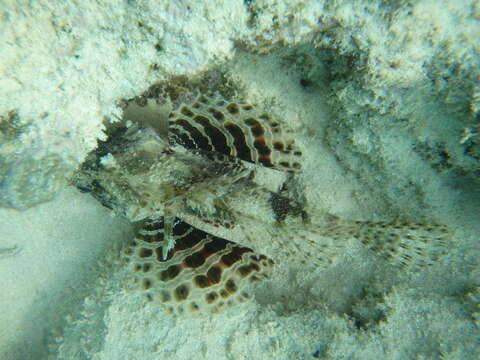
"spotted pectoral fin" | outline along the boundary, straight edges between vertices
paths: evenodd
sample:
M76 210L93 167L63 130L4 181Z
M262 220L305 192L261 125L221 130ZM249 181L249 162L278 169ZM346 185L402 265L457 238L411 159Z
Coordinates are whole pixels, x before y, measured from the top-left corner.
M374 252L380 255L394 265L416 269L431 265L442 255L446 252L448 242L452 235L446 226L437 224L414 223L400 222L356 222L356 230L355 235L362 244Z
M191 103L181 105L178 110L171 112L169 116L169 137L172 142L179 144L188 149L210 151L236 157L246 161L283 171L292 172L298 172L302 169L300 163L302 152L294 142L293 131L275 119L273 115L262 111L257 107L246 103L227 101L217 93L213 95L200 95Z
M446 252L448 242L452 235L446 226L437 224L398 222L353 221L340 219L332 216L330 223L318 228L316 232L322 236L343 241L351 239L358 241L365 247L384 258L385 260L393 265L417 270L432 264L442 255Z
M173 227L173 235L175 239L175 246L170 250L165 261L163 257L163 248L165 244L160 221L155 232L150 228L145 231L140 229L136 237L125 250L125 254L134 273L134 279L145 298L151 302L158 303L169 312L174 314L203 313L212 313L219 312L232 305L244 302L251 298L251 285L268 277L274 262L265 256L256 254L252 249L244 247L197 229L182 221L177 219Z

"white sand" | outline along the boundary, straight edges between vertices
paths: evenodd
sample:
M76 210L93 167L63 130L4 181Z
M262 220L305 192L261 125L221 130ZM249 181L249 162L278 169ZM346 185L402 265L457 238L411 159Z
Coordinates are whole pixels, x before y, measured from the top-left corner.
M105 255L107 250L123 240L129 233L129 225L114 217L94 199L73 189L69 188L61 192L54 201L44 204L23 212L12 210L0 209L2 224L0 228L0 236L2 247L18 247L18 253L0 259L0 287L0 305L2 310L0 314L0 351L3 359L19 359L42 358L46 351L46 337L55 327L59 327L64 321L64 317L81 302L86 290L97 275L99 263Z

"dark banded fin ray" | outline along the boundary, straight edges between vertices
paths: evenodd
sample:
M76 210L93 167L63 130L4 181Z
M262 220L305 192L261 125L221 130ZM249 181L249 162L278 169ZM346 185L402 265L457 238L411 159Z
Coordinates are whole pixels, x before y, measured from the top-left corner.
M236 304L244 302L251 298L251 287L255 283L269 277L274 262L265 256L257 254L251 249L212 235L196 228L176 218L172 230L172 235L175 240L175 246L169 250L167 258L163 259L163 249L165 245L163 221L146 221L139 223L136 238L124 249L124 254L134 274L134 281L147 301L158 304L168 312L180 315L210 313L216 313Z
M190 104L183 104L169 115L169 135L170 141L192 150L212 151L274 169L290 172L301 172L301 164L302 152L295 143L292 130L283 125L272 115L262 112L255 106L240 102L229 102L216 93L215 95L200 95Z

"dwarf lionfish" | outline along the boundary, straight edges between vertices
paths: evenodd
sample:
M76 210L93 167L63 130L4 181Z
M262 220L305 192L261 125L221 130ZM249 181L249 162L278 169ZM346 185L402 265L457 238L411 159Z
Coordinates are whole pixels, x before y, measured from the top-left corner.
M75 180L78 187L91 191L105 205L126 216L135 226L137 236L123 249L123 256L131 268L135 283L147 301L157 303L169 312L178 314L216 312L251 298L251 287L257 282L269 277L275 262L297 260L308 266L318 266L329 263L339 248L351 241L357 241L394 264L416 267L427 265L435 260L444 245L448 232L444 226L419 223L355 221L346 220L311 209L301 200L292 198L284 188L290 178L301 172L302 151L295 142L294 132L276 116L245 102L228 100L216 93L197 95L168 113L168 130L166 139L155 126L127 122L115 128L107 141L99 143L99 147L89 156ZM280 190L275 191L255 181L260 168L272 169L267 171L289 174ZM150 99L144 108L132 103L126 111L132 117L161 117L156 103ZM267 255L259 254L264 249Z

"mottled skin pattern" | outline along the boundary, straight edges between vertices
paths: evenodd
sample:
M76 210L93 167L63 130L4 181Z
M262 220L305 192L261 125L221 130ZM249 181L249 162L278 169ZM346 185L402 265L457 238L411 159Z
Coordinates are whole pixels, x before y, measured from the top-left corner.
M257 184L255 178L259 166L291 174L300 173L302 150L295 144L293 132L273 116L245 103L228 101L217 95L201 95L170 113L168 139L164 139L151 128L134 125L118 128L107 142L103 142L87 160L76 179L77 187L90 190L105 205L131 220L137 230L135 239L127 245L123 253L139 289L147 300L159 304L167 311L178 315L221 311L229 306L251 299L252 284L269 277L273 263L294 262L317 267L331 263L342 247L354 241L384 257L392 264L420 268L437 260L449 235L447 229L440 225L418 223L357 221L345 220L309 207L306 203L288 196L288 191L273 192Z

